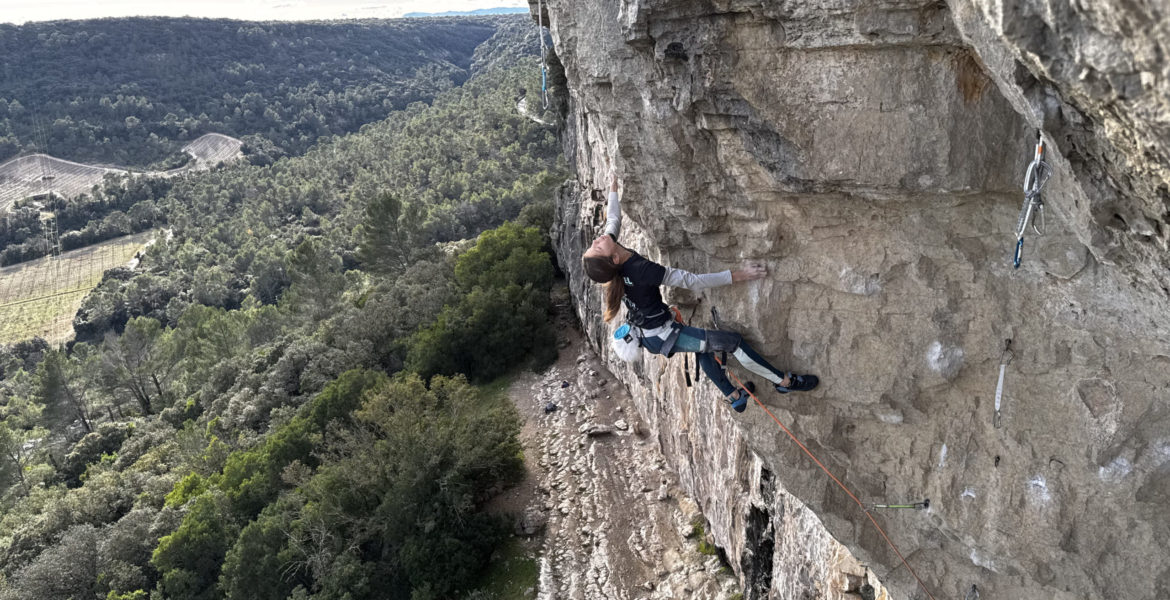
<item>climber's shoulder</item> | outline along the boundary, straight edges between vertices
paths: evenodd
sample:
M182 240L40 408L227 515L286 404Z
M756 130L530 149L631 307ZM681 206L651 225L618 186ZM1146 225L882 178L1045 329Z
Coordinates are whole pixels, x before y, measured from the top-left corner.
M624 276L639 285L661 285L666 271L665 267L634 252L633 255L622 264L622 272Z

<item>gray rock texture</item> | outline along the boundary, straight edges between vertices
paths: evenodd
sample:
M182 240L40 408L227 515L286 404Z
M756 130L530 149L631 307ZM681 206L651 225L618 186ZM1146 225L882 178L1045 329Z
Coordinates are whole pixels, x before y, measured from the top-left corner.
M926 585L919 586L856 504L795 446L758 405L738 416L721 403L709 382L686 388L680 360L648 355L630 365L608 358L687 495L694 497L750 598L790 598L786 583L801 578L799 544L783 547L774 536L791 493L901 598L961 598L976 584L984 598L1170 598L1170 401L1167 251L1170 170L1166 7L1164 2L915 1L553 0L542 2L556 47L567 153L578 174L559 197L555 243L587 335L603 354L615 324L601 322L602 290L581 275L579 257L604 221L604 177L611 166L621 178L625 221L621 242L658 262L697 272L718 271L754 259L770 268L765 280L668 298L706 327L709 306L781 368L820 374L823 386L812 394L761 394L762 401L865 503L931 499L930 510L874 514ZM1055 174L1046 188L1047 235L1027 237L1021 269L1010 267L1023 175L1037 127L1044 129ZM997 428L994 397L1006 338L1013 341Z
M950 0L954 21L966 42L976 49L986 72L1000 92L1032 128L1043 128L1060 150L1062 170L1071 175L1061 187L1057 207L1068 227L1099 261L1127 272L1136 283L1166 294L1170 283L1164 254L1170 245L1170 6L1165 0L1134 2L1115 0L1102 2L965 0Z

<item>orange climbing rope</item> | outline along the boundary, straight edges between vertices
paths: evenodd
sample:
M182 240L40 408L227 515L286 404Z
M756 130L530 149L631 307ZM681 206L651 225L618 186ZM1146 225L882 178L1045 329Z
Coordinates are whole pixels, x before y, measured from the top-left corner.
M747 390L741 381L727 368L727 375L735 382L736 386L748 392L757 403L761 407L807 456L813 460L851 499L855 501L901 561L908 571L916 580L930 600L936 600L925 584L909 564L903 555L875 519L872 514L851 490L836 477L829 470L762 402L753 392ZM726 367L719 358L715 357L718 363Z

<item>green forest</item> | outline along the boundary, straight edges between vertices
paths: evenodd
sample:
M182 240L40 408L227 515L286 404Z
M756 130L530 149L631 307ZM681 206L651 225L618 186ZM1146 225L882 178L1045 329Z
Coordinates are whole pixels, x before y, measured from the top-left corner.
M103 189L99 198L116 212L166 227L137 268L109 270L75 317L76 341L54 349L37 339L0 349L0 599L266 599L489 598L481 587L489 559L510 534L510 522L481 508L523 473L518 414L497 383L520 367L539 368L556 357L549 296L556 274L548 252L554 190L565 177L554 129L516 111L517 95L541 85L534 27L521 16L437 22L462 33L452 48L404 23L388 29L362 55L393 46L418 58L444 52L448 67L464 71L426 101L405 104L361 124L359 113L312 144L297 136L278 139L283 155L154 184ZM230 35L221 45L188 43L179 62L253 54L266 32L290 30L316 41L324 25L245 24L216 21L152 20L133 46L146 56L162 30L178 40L196 40L188 24ZM339 69L367 34L337 34L338 46L279 46L284 62L267 64L264 78L247 76L264 102L281 103L305 69ZM71 38L128 35L141 20L59 25L57 61L84 61ZM113 69L106 75L119 86L151 90L151 103L191 112L166 81ZM22 37L54 39L53 23L0 30L0 46ZM21 93L54 94L41 73L29 73ZM363 79L357 66L340 85ZM52 62L54 54L42 48L36 60ZM97 84L85 96L107 93Z
M299 155L324 137L352 132L416 101L429 101L438 92L463 83L475 68L475 50L503 24L518 22L516 16L332 23L253 23L227 20L146 18L47 22L0 26L0 161L23 152L43 152L71 160L141 167L171 168L183 160L178 150L187 142L211 131L238 137L247 142L246 152L255 163L267 163L283 155ZM538 41L531 31L527 37L512 38L510 51L520 52Z

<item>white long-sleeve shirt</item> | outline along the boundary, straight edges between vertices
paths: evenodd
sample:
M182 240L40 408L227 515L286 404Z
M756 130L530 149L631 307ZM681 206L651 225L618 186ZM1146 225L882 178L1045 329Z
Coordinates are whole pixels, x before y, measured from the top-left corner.
M621 222L620 203L618 191L610 191L608 195L607 208L607 218L604 233L609 234L616 241L620 230Z

